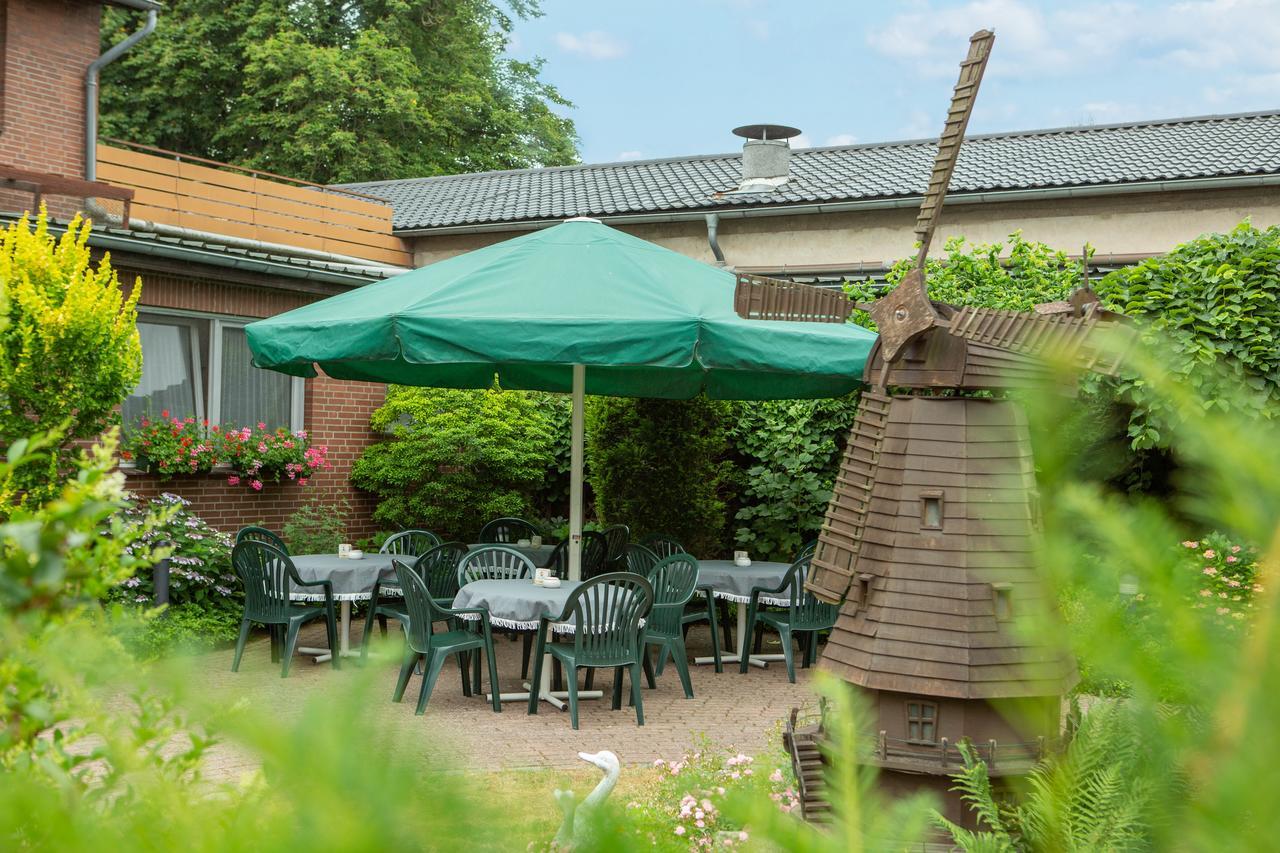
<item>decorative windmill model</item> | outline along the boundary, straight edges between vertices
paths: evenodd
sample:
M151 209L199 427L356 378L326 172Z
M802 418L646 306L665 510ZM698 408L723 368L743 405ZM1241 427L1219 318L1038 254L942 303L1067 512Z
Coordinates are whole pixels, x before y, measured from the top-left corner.
M823 655L823 666L867 693L878 740L874 759L889 790L933 788L947 800L953 817L960 818L960 806L946 779L961 764L956 742L967 737L996 778L1026 772L1058 730L1060 696L1076 679L1073 661L1015 630L1015 616L1041 596L1033 554L1038 511L1031 446L1023 409L997 393L1050 378L1046 361L1068 359L1082 369L1111 373L1117 365L1093 341L1095 329L1115 321L1086 286L1067 302L1048 304L1028 313L946 305L928 299L924 264L995 34L980 30L970 40L915 229L921 243L915 265L892 292L867 307L881 334L864 370L866 384L806 584L818 597L841 604L841 615ZM740 316L755 319L845 323L854 306L842 293L740 274L734 303ZM963 392L997 391L980 399Z

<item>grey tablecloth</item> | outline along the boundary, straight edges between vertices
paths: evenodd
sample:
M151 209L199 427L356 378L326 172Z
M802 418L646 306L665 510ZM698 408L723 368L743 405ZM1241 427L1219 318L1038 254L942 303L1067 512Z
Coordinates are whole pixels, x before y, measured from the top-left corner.
M472 550L491 545L497 545L515 550L532 560L537 567L545 567L554 549L555 545L545 544L538 546L520 546L513 543L475 543L467 546Z
M316 554L295 556L291 558L303 581L326 580L332 581L335 600L369 600L374 582L381 576L384 581L395 578L391 559L397 555L366 552L361 560L342 559L335 554ZM323 600L324 594L317 588L298 588L290 592L290 599L309 601ZM412 563L412 557L400 557Z
M790 566L786 563L757 561L746 567L737 566L732 560L699 560L698 588L711 588L715 597L741 603L749 603L752 589L758 586L777 588ZM789 593L778 596L761 595L760 602L785 607L790 603Z
M535 585L531 580L478 580L463 586L455 597L453 604L454 609L471 608L484 608L489 610L491 625L519 630L536 630L543 615L557 616L562 613L570 593L579 586L579 582L563 581L558 589ZM560 631L571 632L573 627L567 624Z

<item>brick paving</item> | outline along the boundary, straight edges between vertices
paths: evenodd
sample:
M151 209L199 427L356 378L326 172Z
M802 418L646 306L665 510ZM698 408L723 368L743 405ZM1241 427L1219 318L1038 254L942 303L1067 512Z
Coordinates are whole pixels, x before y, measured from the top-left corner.
M659 758L673 760L688 752L700 736L718 745L753 753L762 752L792 707L814 702L808 686L810 671L799 669L795 686L787 681L783 663L771 663L767 669L752 667L742 676L732 664L719 676L710 665L690 668L695 698L685 700L675 671L669 664L653 690L644 689L645 726L637 727L633 710L625 703L620 711L610 710L611 670L597 671L596 688L605 690L605 699L580 702L580 731L573 731L568 715L543 702L537 715L528 716L524 702L505 702L501 714L494 714L483 696L464 698L456 665L446 664L423 718L413 714L421 678L414 674L401 704L391 702L398 666L399 641L394 627L381 657L371 659L373 684L368 705L379 735L418 753L423 761L484 771L524 768L581 769L578 751L612 750L627 764L649 764ZM212 652L199 662L203 685L216 695L265 703L286 718L307 700L340 690L367 687L358 660L347 658L341 671L297 655L288 679L280 679L279 665L271 663L265 632L251 640L238 673L230 672L231 650ZM230 744L216 746L207 757L206 773L210 779L231 781L256 768L256 762ZM521 643L499 634L495 639L501 690L519 691ZM691 656L710 652L709 634L695 627L689 638ZM314 624L304 630L301 645L325 647L323 627ZM352 621L353 644L363 623Z

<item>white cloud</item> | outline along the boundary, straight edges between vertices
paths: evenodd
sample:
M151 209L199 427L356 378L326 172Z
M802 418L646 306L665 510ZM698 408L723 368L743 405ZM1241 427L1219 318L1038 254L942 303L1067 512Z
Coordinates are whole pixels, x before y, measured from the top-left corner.
M579 35L566 32L559 32L554 36L557 46L564 51L581 55L593 60L609 60L619 58L627 54L629 48L626 43L607 33L600 31L589 31Z
M808 135L804 133L801 133L789 139L790 148L794 149L811 148L813 145Z
M824 144L827 146L842 146L855 144L858 138L852 134L845 133L831 136L827 138Z
M643 152L636 150L629 150L618 153L617 160L621 161L636 160L643 159L644 155Z

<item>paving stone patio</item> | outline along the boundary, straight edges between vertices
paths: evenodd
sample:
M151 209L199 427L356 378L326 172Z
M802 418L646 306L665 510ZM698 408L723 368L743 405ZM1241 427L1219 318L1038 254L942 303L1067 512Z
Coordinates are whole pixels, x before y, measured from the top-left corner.
M684 699L675 671L669 665L654 690L644 690L645 726L638 727L631 707L612 712L608 699L613 673L604 669L597 673L596 688L605 690L605 699L581 702L579 731L572 730L568 714L543 703L537 715L528 716L524 702L505 703L501 714L495 714L483 697L464 698L456 665L446 664L423 718L413 714L421 677L413 675L402 704L390 702L399 666L391 653L400 649L394 626L382 657L371 660L376 685L368 697L373 723L398 744L414 744L424 762L481 770L524 768L581 768L578 751L613 750L626 764L650 764L656 759L678 759L702 735L715 744L753 753L762 751L792 707L815 702L808 686L811 671L799 669L795 686L788 682L781 662L739 674L735 663L718 676L711 666L694 666L691 671L695 699ZM230 673L231 649L210 653L199 664L209 691L264 704L286 718L307 699L363 685L359 660L347 658L341 671L299 655L295 659L288 679L281 679L279 665L271 663L265 632L250 640L239 673ZM212 749L205 769L211 779L231 781L256 768L255 760L225 743ZM521 643L499 634L495 639L502 690L519 691ZM691 655L710 654L709 633L695 628L689 637ZM304 628L301 646L326 646L322 626ZM352 624L353 644L358 643L360 624Z

